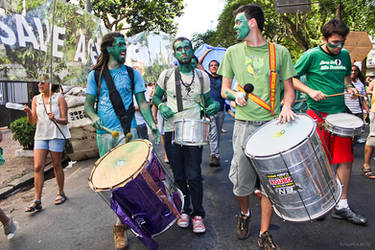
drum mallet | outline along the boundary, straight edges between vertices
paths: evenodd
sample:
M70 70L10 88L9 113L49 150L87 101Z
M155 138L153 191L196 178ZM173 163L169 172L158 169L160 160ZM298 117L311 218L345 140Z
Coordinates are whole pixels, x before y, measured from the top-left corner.
M119 136L119 132L117 131L113 131L103 126L102 129L103 127L103 131L104 129L107 133L111 134L114 138L117 138Z
M326 98L331 97L339 96L347 94L351 94L350 93L345 92L343 93L342 93L327 95ZM295 103L302 102L306 101L306 99L302 99L295 101ZM359 94L355 94L353 95L361 97L366 98L364 95Z

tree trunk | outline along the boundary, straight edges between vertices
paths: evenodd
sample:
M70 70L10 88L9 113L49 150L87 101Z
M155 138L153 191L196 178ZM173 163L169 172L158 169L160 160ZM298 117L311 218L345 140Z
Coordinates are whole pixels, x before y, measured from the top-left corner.
M85 0L85 10L90 13L92 12L91 0Z
M342 12L342 5L341 3L337 3L336 6L336 18L341 20Z

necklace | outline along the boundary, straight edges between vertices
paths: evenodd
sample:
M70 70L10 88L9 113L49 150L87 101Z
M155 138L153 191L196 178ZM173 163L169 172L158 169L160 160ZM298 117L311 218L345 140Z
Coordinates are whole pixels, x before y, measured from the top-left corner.
M185 88L188 96L189 96L189 94L191 90L191 85L193 84L195 76L195 72L193 69L192 73L193 71L193 74L191 82L188 84L183 82L182 77L181 78L181 82Z

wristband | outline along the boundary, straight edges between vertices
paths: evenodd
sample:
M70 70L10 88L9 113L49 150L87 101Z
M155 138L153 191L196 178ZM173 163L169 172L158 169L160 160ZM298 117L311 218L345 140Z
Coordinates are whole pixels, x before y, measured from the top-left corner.
M345 84L347 85L344 85L345 88L354 87L350 84Z
M164 104L165 103L160 103L157 108L160 109L160 106Z

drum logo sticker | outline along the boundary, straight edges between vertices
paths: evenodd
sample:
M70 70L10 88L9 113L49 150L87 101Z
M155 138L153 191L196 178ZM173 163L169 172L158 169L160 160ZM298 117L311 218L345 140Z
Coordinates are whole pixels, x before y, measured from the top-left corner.
M295 184L289 173L280 173L276 174L272 174L266 176L270 185L277 193L281 195L288 194L293 194L297 192L300 188L297 186Z

